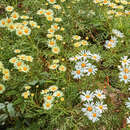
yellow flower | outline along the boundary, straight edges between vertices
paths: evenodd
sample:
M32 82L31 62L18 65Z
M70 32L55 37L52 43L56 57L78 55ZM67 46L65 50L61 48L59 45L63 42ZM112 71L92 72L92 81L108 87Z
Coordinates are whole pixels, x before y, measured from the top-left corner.
M33 21L30 21L29 23L31 27L36 28L37 27L37 23Z
M60 65L59 68L60 71L65 72L66 71L66 67L64 65Z
M31 93L32 98L34 95L34 93Z
M19 29L17 30L16 31L16 35L17 35L21 37L23 34L23 30Z
M9 74L5 74L4 76L3 74L3 80L6 80L4 81L9 80L10 76Z
M24 19L26 19L24 20L29 19L29 16L24 15L19 18Z
M12 6L8 6L4 9L8 12L12 12L14 8Z
M67 0L61 0L61 2L65 2Z
M22 96L26 99L29 97L30 93L29 91L22 93Z
M25 90L28 90L32 87L28 85L26 87L25 85Z
M5 75L9 75L9 70L7 69L3 69L2 73Z
M81 44L80 42L76 42L75 44L74 42L74 47L76 47L76 48L82 45Z
M15 48L14 53L20 53L22 51L20 49L16 49Z
M37 11L38 16L39 15L41 15L45 14L45 10L43 9L41 9Z
M29 67L28 65L22 65L21 67L21 71L26 72L28 72L30 68Z
M48 39L49 38L51 38L55 35L51 34L47 34Z
M56 2L56 0L46 0L51 4L57 3Z
M5 90L5 86L2 84L0 84L0 94L2 94Z
M63 31L65 30L62 26L60 30Z
M59 99L62 101L64 101L64 98L62 97Z
M19 14L17 12L13 12L11 15L11 17L13 20L17 20L19 18Z
M49 69L55 70L56 68L57 70L58 64L53 64L49 66Z
M0 27L5 27L6 23L6 19L1 19L0 22Z
M49 21L53 21L53 16L46 16L47 20Z
M56 54L58 54L60 52L60 48L58 46L54 46L52 49L52 52Z

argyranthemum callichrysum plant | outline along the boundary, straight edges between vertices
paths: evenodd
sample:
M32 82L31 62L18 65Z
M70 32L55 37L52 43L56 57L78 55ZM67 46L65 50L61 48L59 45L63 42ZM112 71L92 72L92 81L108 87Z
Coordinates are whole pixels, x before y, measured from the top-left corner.
M44 101L43 106L45 110L48 110L52 108L53 104L53 102L59 98L62 100L63 100L63 95L64 95L62 91L58 90L58 86L54 85L51 86L47 89L41 91L41 93L44 97Z
M17 56L10 59L9 62L13 64L15 68L19 70L20 72L24 72L27 73L30 69L29 64L28 66L25 62L24 64L24 61L31 62L33 61L33 57L32 56L28 56L24 54L21 54L22 55L17 55ZM18 53L19 52L20 53L20 50L16 50L13 52Z
M88 90L86 92L82 92L82 94L80 96L82 102L84 102L82 110L83 113L84 111L84 115L88 117L88 119L92 121L93 122L95 122L99 120L102 115L102 114L106 109L107 111L107 106L108 105L104 104L103 100L107 97L103 94L103 91L101 90L97 90L99 89L95 90L96 91L92 92Z
M0 62L0 71L3 75L3 79L4 81L8 81L10 78L10 73L9 69L6 69L1 61Z
M0 27L5 28L5 27L11 32L15 31L17 36L22 37L20 36L26 35L24 36L29 36L31 33L31 29L36 28L37 28L37 23L29 19L29 16L23 16L25 15L20 16L19 13L16 12L12 6L7 6L5 9L7 12L9 16L9 17L4 18L0 20ZM17 20L21 20L19 19L23 20L22 22L20 22ZM27 21L23 21L25 20Z

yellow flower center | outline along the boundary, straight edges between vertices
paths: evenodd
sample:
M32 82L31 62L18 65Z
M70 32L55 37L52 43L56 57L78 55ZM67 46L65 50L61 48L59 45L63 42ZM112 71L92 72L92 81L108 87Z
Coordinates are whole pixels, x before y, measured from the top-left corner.
M98 95L100 98L101 94L100 93L96 95Z
M96 117L96 113L93 113L93 117Z
M50 107L50 105L52 104L48 103L47 102L46 107Z
M87 64L83 63L80 65L84 68L86 65Z
M88 111L92 111L92 107L89 106L87 109Z
M88 95L86 95L87 100L89 98L91 97Z
M0 86L0 91L4 89L2 88L4 87Z
M103 109L103 106L101 105L98 107L101 109Z
M91 72L92 72L92 68L89 68L88 71Z
M126 79L128 78L127 75L124 75L123 78Z
M77 70L76 73L79 74L80 74L80 70Z

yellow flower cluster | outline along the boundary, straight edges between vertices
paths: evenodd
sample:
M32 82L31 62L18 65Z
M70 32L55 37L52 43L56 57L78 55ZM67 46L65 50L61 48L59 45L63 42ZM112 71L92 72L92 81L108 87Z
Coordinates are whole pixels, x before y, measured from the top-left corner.
M112 2L109 0L94 0L95 5L96 4L99 4L100 6L104 6L104 5L108 7L108 9L112 9L113 10L108 10L107 14L111 15L115 15L116 17L119 16L123 16L130 15L130 11L128 10L126 10L127 5L129 5L130 3L130 2L128 2L125 0L116 0L113 2Z
M22 96L25 98L23 99L28 99L29 96L32 96L33 98L34 94L35 93L30 93L30 91L29 91L31 88L31 86L27 85L25 85L24 88L26 91L22 93L21 97Z
M66 71L66 67L63 65L59 65L59 61L60 60L56 59L52 61L54 62L49 66L49 69L56 70L58 67L59 71L64 72Z
M48 10L42 9L41 9L37 11L37 14L40 15L44 15L49 22L54 22L50 25L52 26L47 30L48 32L47 36L48 40L48 43L47 44L50 49L51 47L52 52L55 54L59 54L60 50L60 49L56 42L58 41L59 42L63 40L63 36L58 34L54 34L57 33L60 29L60 31L64 31L64 28L59 26L57 23L62 22L62 18L53 16L56 15L52 9L46 9ZM48 0L48 3L52 5L52 7L56 10L60 10L62 9L60 5L59 4L55 4L56 2L56 0ZM63 0L62 2L64 2Z
M44 101L43 106L45 110L48 110L52 108L53 104L53 102L57 102L57 101L59 97L61 101L64 101L63 94L63 92L59 90L58 91L58 86L54 85L51 86L47 89L42 90L41 93L44 97Z
M31 34L31 29L36 28L38 28L37 23L33 21L32 21L30 17L25 15L20 16L18 13L19 12L13 11L15 9L11 6L7 6L5 9L8 13L8 15L9 17L4 18L0 20L0 27L4 28L5 27L11 32L15 31L17 36L21 36L20 37L24 35L25 36L27 36ZM17 20L18 20L20 19L23 21L21 22L17 22Z
M81 37L77 35L75 35L71 38L75 41L77 42L74 43L74 47L78 48L79 47L82 45L84 46L88 45L88 42L85 40L81 40ZM79 41L80 40L82 41Z
M10 73L9 69L6 69L1 61L0 62L0 72L2 72L3 76L3 80L6 81L10 79Z
M33 57L32 56L28 56L23 54L19 55L17 55L17 56L10 59L9 62L15 65L13 66L21 72L28 72L30 69L29 65L27 65L23 62L25 61L32 62L33 61Z

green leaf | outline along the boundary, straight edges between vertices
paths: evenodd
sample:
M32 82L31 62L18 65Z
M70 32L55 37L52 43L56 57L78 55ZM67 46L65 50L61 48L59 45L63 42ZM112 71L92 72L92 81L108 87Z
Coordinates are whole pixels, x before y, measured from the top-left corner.
M15 105L19 104L23 102L23 98L19 98L13 102L13 105Z
M0 103L0 109L4 109L5 108L5 104L4 103Z
M16 95L17 93L17 91L16 90L12 90L6 93L7 96Z
M9 114L11 117L15 117L15 111L13 107L13 105L14 104L10 103L7 105L7 109L9 113Z
M6 114L1 114L0 117L0 122L5 121L8 117L8 115Z

